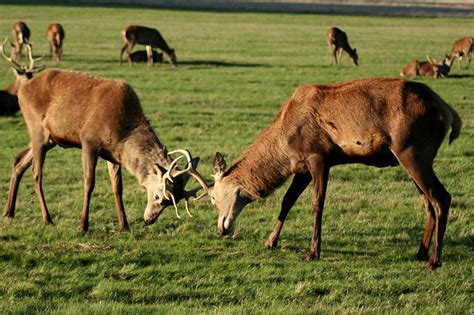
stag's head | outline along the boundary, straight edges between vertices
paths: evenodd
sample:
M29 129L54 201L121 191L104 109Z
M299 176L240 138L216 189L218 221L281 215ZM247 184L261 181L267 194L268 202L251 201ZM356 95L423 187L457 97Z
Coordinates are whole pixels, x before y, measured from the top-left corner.
M354 48L350 54L350 57L354 65L357 66L359 65L359 58L357 52L358 51Z
M198 181L207 193L208 187L206 182L196 170L200 158L192 158L188 150L176 150L168 153L169 155L182 154L173 160L167 170L157 165L153 165L153 169L148 175L143 184L147 192L147 206L144 215L144 220L146 224L151 224L155 222L166 207L173 205L175 209L177 217L180 218L178 211L177 204L180 200L184 199L187 213L191 216L188 206L188 201L190 197L195 197L199 189L194 189L186 192L185 187L192 175ZM186 158L186 165L183 169L177 164L183 157Z
M218 152L217 152L214 159L213 165L215 182L212 188L209 188L208 192L210 196L212 204L219 210L218 221L218 226L219 232L223 235L231 235L234 229L234 224L236 219L242 210L251 200L246 197L239 183L235 182L235 180L226 173L226 163L222 155Z
M15 73L18 80L28 80L32 78L34 73L42 71L46 66L44 65L37 66L35 63L43 58L43 57L38 58L34 59L33 56L31 43L25 44L26 48L28 52L29 60L29 65L22 65L16 62L14 56L14 51L12 51L10 57L7 56L5 52L5 45L9 38L5 38L4 42L0 45L0 52L4 58L12 64L11 70Z

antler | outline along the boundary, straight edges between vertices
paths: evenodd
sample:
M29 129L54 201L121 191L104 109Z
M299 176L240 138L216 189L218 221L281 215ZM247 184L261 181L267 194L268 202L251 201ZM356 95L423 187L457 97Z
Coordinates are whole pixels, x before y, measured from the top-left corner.
M43 70L46 66L47 65L35 66L35 62L42 60L44 57L44 55L38 58L34 59L32 55L32 43L26 43L25 45L28 52L29 59L30 63L28 69L28 70L38 72Z
M165 174L163 175L163 179L165 183L163 186L163 195L167 200L171 199L175 208L177 217L180 218L174 196L166 188L166 179L173 183L175 178L183 174L187 173L194 177L199 183L206 192L195 198L198 200L208 194L209 188L208 184L196 170L192 164L192 159L191 155L189 151L184 149L178 149L167 153L170 155L181 153L182 155L173 160ZM178 162L182 157L185 157L187 161L187 166L185 169L176 171L172 176L171 172L175 170ZM188 202L190 197L194 197L197 190L192 192L186 192L185 197L185 207L187 212L190 217L192 217L191 213L188 206Z
M4 58L8 61L13 64L16 69L20 71L23 70L23 67L14 60L13 60L12 56L8 57L5 53L4 45L7 43L8 39L8 37L7 36L3 42L0 47L0 51Z

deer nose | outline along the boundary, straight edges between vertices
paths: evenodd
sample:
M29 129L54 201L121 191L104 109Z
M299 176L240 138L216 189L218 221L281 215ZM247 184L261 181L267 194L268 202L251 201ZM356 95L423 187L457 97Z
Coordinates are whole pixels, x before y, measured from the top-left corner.
M233 226L232 221L228 218L224 216L223 215L220 219L219 217L218 227L219 231L222 236L229 235L231 235L233 231Z

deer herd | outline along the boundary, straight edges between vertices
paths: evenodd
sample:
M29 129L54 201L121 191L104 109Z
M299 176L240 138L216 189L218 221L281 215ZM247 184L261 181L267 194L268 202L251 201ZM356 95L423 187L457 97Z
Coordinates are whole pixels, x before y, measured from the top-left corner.
M183 199L189 216L188 200L207 196L218 211L217 227L222 235L232 234L237 218L247 204L268 196L293 175L291 182L283 199L277 222L265 245L269 248L276 247L288 212L308 185L312 182L312 205L314 216L311 242L307 260L319 259L322 239L322 217L330 168L337 164L359 163L380 167L400 165L408 174L423 197L426 214L426 222L416 258L420 260L429 260L428 269L440 268L443 242L452 198L433 171L433 161L443 140L450 129L449 144L459 136L462 122L456 111L426 85L401 79L371 78L327 85L304 85L299 87L283 105L273 120L229 169L222 154L216 153L213 164L215 182L209 182L196 170L200 158L193 158L187 147L169 151L160 141L145 117L138 97L131 86L122 81L109 80L74 71L55 69L44 70L45 66L37 64L42 58L33 58L30 30L24 22L16 22L12 31L14 42L9 56L6 50L7 39L0 45L0 53L12 66L16 79L8 88L0 92L1 115L11 115L21 109L31 141L14 159L4 216L14 218L18 188L24 172L31 166L35 190L45 225L53 223L44 196L42 184L42 171L47 152L55 146L80 148L82 153L84 196L80 228L88 231L90 201L95 183L95 170L99 157L106 160L117 210L120 230L129 230L122 197L122 165L135 176L147 195L147 203L143 216L146 224L153 224L168 206L172 206L179 218L178 203ZM120 65L126 51L129 65L145 60L149 65L163 61L163 53L174 68L177 64L176 54L156 29L133 25L122 30L120 34L125 44L120 51ZM441 62L428 57L428 61L413 60L401 69L401 76L418 76L447 77L454 58L458 59L459 69L464 56L470 65L474 39L467 37L455 42L449 55ZM346 52L355 66L359 64L358 52L350 46L345 32L332 26L327 33L327 41L332 60L340 67L342 54ZM65 30L58 22L48 26L46 35L53 60L61 62ZM200 184L199 188L185 190L191 176ZM28 61L25 66L19 63L24 47ZM131 52L136 44L147 46L145 51Z

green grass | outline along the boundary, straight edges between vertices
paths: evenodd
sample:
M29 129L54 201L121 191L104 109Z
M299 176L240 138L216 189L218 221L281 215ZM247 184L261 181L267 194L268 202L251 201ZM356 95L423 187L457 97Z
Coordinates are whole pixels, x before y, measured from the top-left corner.
M147 198L131 175L124 171L124 200L131 227L131 233L117 233L117 219L105 163L98 164L96 189L93 193L90 231L84 235L77 229L82 205L82 172L79 150L55 148L48 153L45 166L44 185L45 194L55 225L49 228L42 224L39 207L28 171L20 187L15 219L0 223L0 313L185 313L189 311L211 313L314 313L320 312L473 313L474 149L474 65L468 70L452 69L454 77L446 79L416 78L431 87L459 112L464 122L461 137L452 145L442 144L434 168L453 198L445 244L443 266L435 272L427 272L426 263L414 260L424 222L422 202L415 187L401 168L380 169L358 165L339 166L331 170L323 224L322 260L309 263L304 261L311 237L312 213L309 189L303 194L289 215L277 250L266 250L263 245L275 222L286 185L264 200L249 205L239 218L233 238L221 238L216 231L217 215L208 200L192 203L194 217L178 220L169 208L153 226L144 226L142 218ZM194 155L202 157L199 171L210 180L215 151L223 151L229 164L252 142L298 85L312 82L327 83L372 76L397 77L401 67L413 58L424 59L426 54L441 60L454 40L474 29L473 19L363 17L359 16L186 12L145 9L117 8L4 6L0 8L0 34L9 35L14 20L25 20L30 27L36 55L49 52L44 33L50 22L60 21L66 29L64 61L58 65L47 61L48 65L83 71L106 78L127 80L139 94L146 114L161 140L170 149L189 148ZM118 32L129 23L157 27L177 53L179 66L176 70L165 64L150 69L146 65L118 66L118 57L122 43ZM29 141L21 114L11 117L0 117L0 205L5 204L13 158ZM360 55L361 67L352 67L345 57L341 70L329 66L325 35L330 24L344 28ZM0 62L0 87L7 86L13 79L6 62Z

